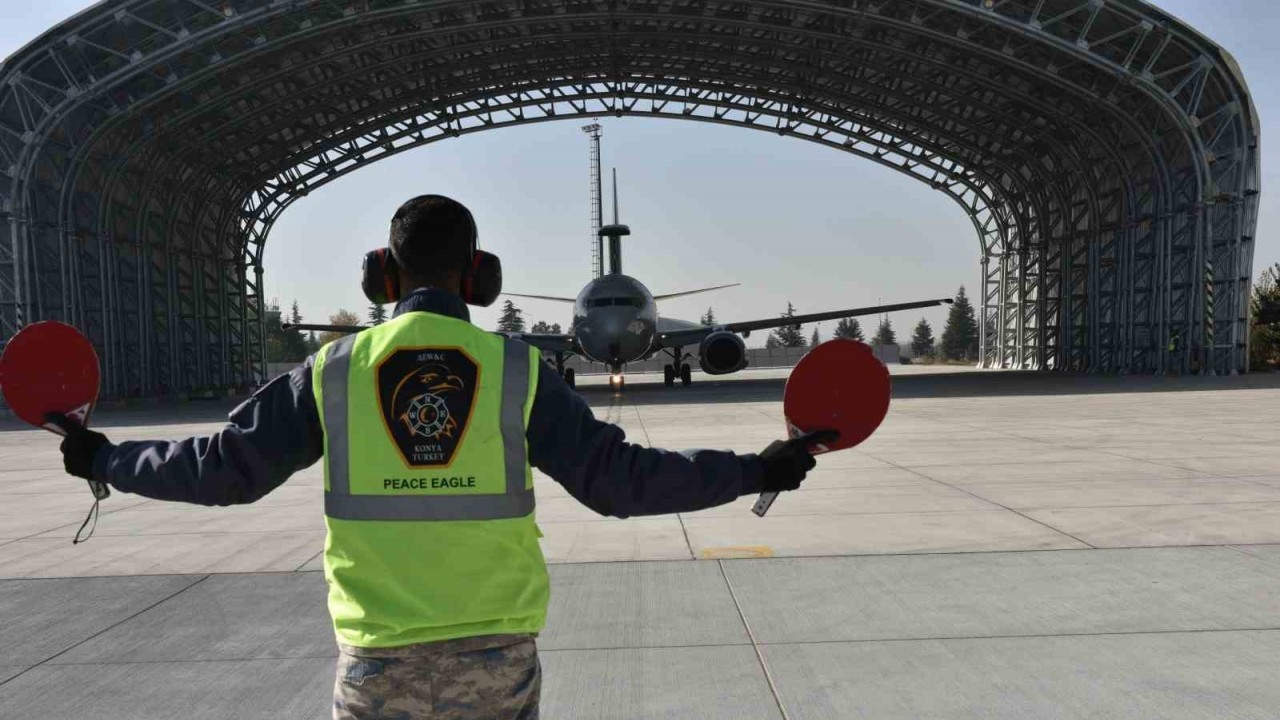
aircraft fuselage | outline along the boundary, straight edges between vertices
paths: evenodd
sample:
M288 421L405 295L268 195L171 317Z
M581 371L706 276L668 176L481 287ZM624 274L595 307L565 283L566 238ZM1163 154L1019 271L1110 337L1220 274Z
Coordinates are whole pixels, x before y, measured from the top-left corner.
M572 330L584 354L591 360L607 364L613 369L619 369L623 364L644 359L652 354L657 334L658 312L653 296L643 283L631 277L618 273L603 276L587 284L576 298L573 311Z

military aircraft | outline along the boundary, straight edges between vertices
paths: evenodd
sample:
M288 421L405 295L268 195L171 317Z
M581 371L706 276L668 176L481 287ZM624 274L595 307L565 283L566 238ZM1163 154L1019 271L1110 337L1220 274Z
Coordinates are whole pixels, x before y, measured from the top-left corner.
M573 304L573 316L568 334L505 332L496 333L517 339L554 355L556 369L571 388L575 386L574 369L565 367L566 358L575 355L606 365L610 371L609 386L618 391L625 386L625 365L646 360L662 351L672 360L664 366L664 385L673 387L677 379L686 386L692 383L690 360L696 357L700 369L708 375L725 375L744 369L748 363L744 339L753 331L949 304L949 298L711 325L660 317L657 302L737 286L732 284L654 296L642 282L622 273L622 238L631 234L629 226L618 223L617 191L615 174L613 223L599 228L599 237L608 239L609 271L586 284L575 298L515 293L503 295ZM285 323L285 329L349 332L360 331L363 326L293 325ZM690 346L698 346L696 355L684 351Z
M656 296L640 281L622 273L621 238L630 235L630 227L618 223L614 223L601 228L598 235L609 240L609 272L587 283L575 298L514 293L504 295L573 304L573 317L568 334L500 333L554 354L557 370L571 387L575 385L574 369L565 367L566 358L574 354L609 367L611 388L621 390L625 384L624 371L626 364L646 360L660 352L668 355L671 361L664 366L664 384L671 387L677 379L686 386L692 382L689 360L695 358L702 371L710 375L726 375L747 367L747 356L744 339L753 331L792 325L936 306L953 302L950 298L711 325L660 317L657 305L659 301L735 286L727 285ZM697 345L696 355L684 351Z

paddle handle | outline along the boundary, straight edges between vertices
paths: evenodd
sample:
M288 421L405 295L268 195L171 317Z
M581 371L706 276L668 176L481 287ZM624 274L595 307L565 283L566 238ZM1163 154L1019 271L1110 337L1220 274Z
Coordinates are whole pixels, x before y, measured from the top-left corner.
M826 430L812 431L806 433L788 422L788 432L793 441L799 441L808 445L805 449L812 455L816 455L831 451L826 443L834 442L840 434L833 430ZM759 496L751 511L759 517L764 517L778 496L779 492L763 492Z
M764 517L779 494L778 492L765 492L760 494L756 502L752 508L753 513L760 517Z

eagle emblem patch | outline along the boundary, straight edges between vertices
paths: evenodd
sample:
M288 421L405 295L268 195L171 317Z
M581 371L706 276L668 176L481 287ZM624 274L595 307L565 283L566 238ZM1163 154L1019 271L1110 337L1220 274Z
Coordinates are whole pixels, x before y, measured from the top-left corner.
M377 370L378 393L384 424L408 467L441 467L449 465L466 431L474 404L479 378L479 366L463 351L456 348L411 348L397 350L382 361Z

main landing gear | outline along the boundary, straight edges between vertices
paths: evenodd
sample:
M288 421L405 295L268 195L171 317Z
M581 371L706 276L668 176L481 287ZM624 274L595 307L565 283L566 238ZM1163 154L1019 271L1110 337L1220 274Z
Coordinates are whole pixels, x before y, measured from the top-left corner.
M689 364L683 361L692 356L682 352L682 348L673 348L665 350L672 357L673 363L665 365L663 370L664 380L664 386L673 387L678 376L683 386L689 386L691 382L691 369Z
M565 356L563 352L558 352L556 355L556 368L558 373L564 380L570 389L576 388L575 379L575 373L573 369L565 367Z

